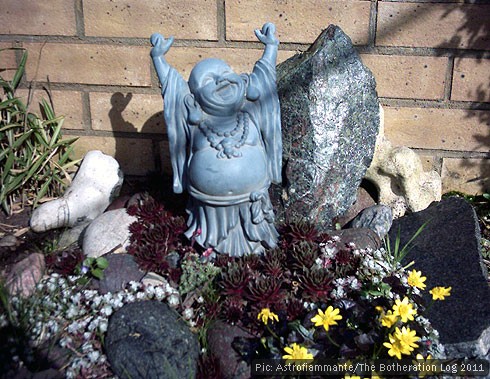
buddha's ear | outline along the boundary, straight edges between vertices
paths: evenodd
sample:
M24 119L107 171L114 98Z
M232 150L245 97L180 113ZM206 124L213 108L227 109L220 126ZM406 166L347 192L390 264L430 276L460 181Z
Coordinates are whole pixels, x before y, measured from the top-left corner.
M188 121L192 124L197 125L201 122L202 116L202 112L200 106L192 94L187 94L184 98L184 102L188 112Z
M239 75L243 78L246 86L246 93L245 93L247 100L252 101L256 101L260 96L260 94L257 87L253 85L253 74L249 76L250 75L244 74Z

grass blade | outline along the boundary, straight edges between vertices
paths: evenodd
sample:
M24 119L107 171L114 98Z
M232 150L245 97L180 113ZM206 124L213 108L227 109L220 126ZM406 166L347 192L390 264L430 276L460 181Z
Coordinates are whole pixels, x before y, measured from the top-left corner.
M27 54L28 56L27 50L24 50L18 69L17 69L11 82L11 87L15 90L17 87L24 73L27 59Z

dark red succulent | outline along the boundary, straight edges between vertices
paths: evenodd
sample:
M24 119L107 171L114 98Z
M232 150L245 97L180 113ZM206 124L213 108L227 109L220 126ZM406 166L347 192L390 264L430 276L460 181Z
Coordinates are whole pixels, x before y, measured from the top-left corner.
M280 233L282 237L282 244L283 248L287 248L298 243L303 241L312 242L318 242L320 235L315 226L305 221L299 221L301 222L283 225L280 229Z
M45 259L47 268L51 271L55 272L62 275L69 275L74 273L76 267L82 263L85 258L82 250L74 245L71 247L62 251L53 252L53 253L46 255Z
M244 300L236 297L228 297L223 303L222 307L222 311L224 318L224 320L232 324L237 324L243 319L246 305Z
M286 276L286 270L285 266L286 262L286 257L284 253L279 249L274 249L272 250L266 251L262 259L262 271L267 275L274 277Z
M317 259L319 256L319 249L318 244L311 242L305 241L301 241L294 245L290 251L289 250L292 266L292 267L301 270L304 268L311 268L315 264Z
M289 321L293 321L302 318L306 312L303 301L302 300L295 297L290 297L287 302L286 313L287 311L287 320Z
M282 278L270 277L272 276L259 275L255 280L248 283L247 290L245 294L246 299L255 302L259 308L270 307L274 304L281 301L285 295L281 289L283 282Z
M238 260L227 265L223 270L220 276L218 283L222 290L222 295L241 297L244 293L247 286L251 279L252 275L250 268L246 265L243 260Z
M332 289L332 285L333 277L331 273L327 270L315 266L310 269L304 269L302 274L298 276L300 286L303 290L303 298L309 298L312 302L321 301L325 301L329 296Z

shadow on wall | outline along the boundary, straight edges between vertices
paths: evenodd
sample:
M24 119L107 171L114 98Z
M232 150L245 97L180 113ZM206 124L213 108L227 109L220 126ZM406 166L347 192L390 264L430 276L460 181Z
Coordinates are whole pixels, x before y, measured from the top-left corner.
M454 35L444 43L437 47L440 49L451 49L462 45L468 48L465 50L458 50L454 59L455 68L465 58L469 58L474 59L477 65L482 65L485 58L490 63L490 53L483 50L490 49L490 23L487 17L481 15L490 15L490 4L481 2L483 4L468 4L449 8L441 17L446 18L455 12L462 12L464 19L463 25L456 29ZM486 158L490 158L490 75L488 71L484 73L488 75L478 87L468 90L464 97L472 102L466 114L466 119L474 119L480 123L487 126L485 134L473 134L474 139L478 142L477 147L478 151L486 151ZM483 190L490 193L490 179L484 174L479 177L470 179L470 182L483 182L484 186ZM451 94L451 100L455 100L453 91L455 90L456 79L465 79L465 72L457 73L453 70L454 75L453 78ZM490 165L483 160L479 172L482 173L488 173ZM466 160L463 167L470 169L476 166L472 161ZM483 5L487 9L479 9ZM438 50L442 54L443 50ZM455 77L460 74L460 78Z
M141 161L143 165L153 164L153 169L145 175L145 181L129 185L135 187L131 190L138 191L148 191L154 196L159 196L172 197L173 193L171 186L170 165L168 153L162 143L167 140L166 134L161 133L166 130L162 111L155 113L145 121L141 127L137 126L128 120L125 116L130 112L135 112L137 106L132 109L129 105L133 98L133 93L124 94L120 92L115 92L111 98L111 108L108 114L116 142L114 158L120 163L122 169L125 173L130 172L129 167L134 167L140 159L141 155L146 153L141 151L131 143L136 137L140 140L144 140L145 144L151 146L151 152L146 152L154 162L149 162Z
M152 163L155 171L161 171L161 155L155 147L163 139L162 135L157 133L160 130L164 130L164 122L162 112L158 112L145 121L141 127L137 127L131 122L126 119L124 113L133 98L133 93L124 94L120 92L115 92L111 98L111 108L108 114L113 132L116 138L115 155L115 159L121 164L122 168L134 167L135 164L136 154L141 154L141 151L135 151L130 143L130 139L125 137L136 137L143 139L150 140L153 150L154 161Z
M434 49L436 55L454 57L455 66L464 58L473 58L478 65L490 60L490 52L484 50L490 48L490 24L488 20L490 12L490 6L487 1L472 0L462 4L447 4L447 11L440 16L436 15L434 6L426 8L425 18L432 19L439 17L442 21L457 13L461 13L464 20L462 25L454 31L453 35ZM462 104L467 109L465 117L487 126L486 132L482 134L474 134L473 137L477 144L475 151L484 152L485 157L489 159L482 159L480 167L474 160L464 160L464 168L469 169L477 168L479 173L488 173L490 169L490 115L490 76L487 71L483 74L488 77L488 82L485 81L477 87L462 95L464 99L455 99L453 91L457 84L453 76L453 82L447 84L452 86L450 101L469 101L469 105ZM376 34L377 40L394 32L402 31L404 27L414 22L420 15L415 12L411 12L384 27L381 33ZM470 179L468 183L484 183L484 191L490 192L490 177L484 175ZM465 49L460 49L459 46L465 46ZM476 155L481 158L482 154Z

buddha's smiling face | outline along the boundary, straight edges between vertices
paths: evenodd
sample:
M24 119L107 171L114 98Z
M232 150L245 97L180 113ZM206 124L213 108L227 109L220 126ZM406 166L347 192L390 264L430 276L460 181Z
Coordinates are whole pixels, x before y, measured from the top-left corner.
M241 107L245 99L245 95L246 85L244 79L232 71L232 70L224 61L217 59L207 59L198 63L193 69L190 75L189 82L190 89L205 112L212 115L221 116L228 116L237 112Z

